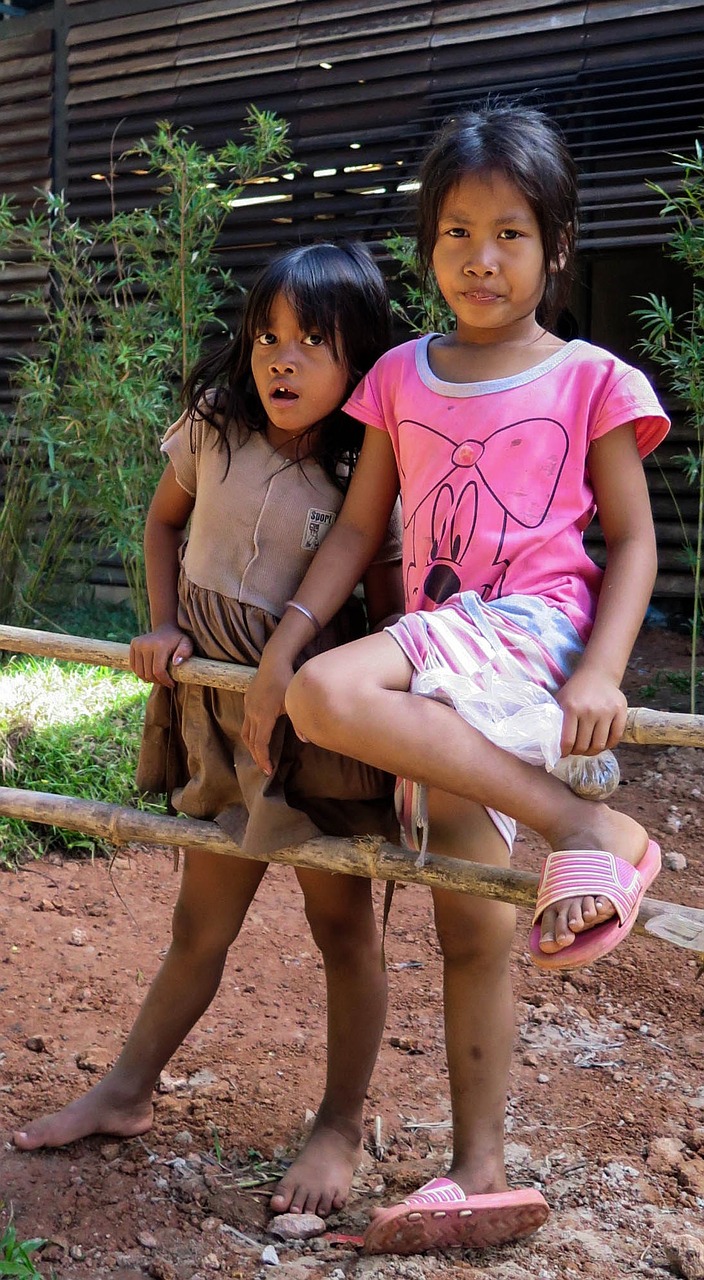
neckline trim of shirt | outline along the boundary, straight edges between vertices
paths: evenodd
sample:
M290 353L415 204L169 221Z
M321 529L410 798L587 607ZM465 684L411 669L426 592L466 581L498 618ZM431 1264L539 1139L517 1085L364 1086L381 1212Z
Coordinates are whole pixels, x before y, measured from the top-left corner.
M552 370L559 365L579 348L585 345L583 340L579 339L572 340L545 360L521 373L504 378L470 383L447 382L437 377L431 370L428 358L428 348L431 340L440 335L433 333L420 337L416 345L415 354L416 370L421 381L430 391L452 398L464 398L501 392L529 384Z

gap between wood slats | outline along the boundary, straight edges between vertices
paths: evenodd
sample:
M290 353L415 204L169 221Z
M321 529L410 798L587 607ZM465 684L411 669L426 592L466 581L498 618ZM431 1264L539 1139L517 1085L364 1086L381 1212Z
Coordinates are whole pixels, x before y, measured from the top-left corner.
M4 126L13 125L13 132L18 122L25 123L36 121L48 126L51 120L50 105L49 100L45 99L35 102L8 103L3 111L2 122Z
M374 36L374 48L367 51L367 56L376 58L412 48L421 49L426 56L430 49L435 49L434 40L429 34L431 28L423 28L425 35L406 38L399 42L399 29L397 21L386 38L376 30L357 30L356 39L340 43L337 32L337 23L335 30L325 29L318 35L308 37L300 25L295 26L295 39L292 43L298 53L289 65L318 64L321 58L333 58L337 63L336 71L341 61L358 60L360 39ZM485 38L491 42L509 36L518 37L532 34L543 29L528 22L524 31L507 30L493 20L486 25ZM463 23L454 42L466 47L476 41L481 41L484 24L475 27ZM550 30L550 43L553 48L556 39L573 41L569 29L557 31ZM199 56L194 52L187 54L187 47L184 43L178 63L190 56L195 62ZM170 65L169 59L150 58L148 66ZM251 16L244 42L249 49L252 45ZM127 66L133 66L136 73L142 65L139 59L135 59ZM166 32L162 40L172 40L176 37ZM116 49L123 50L122 42L115 41ZM74 72L74 82L83 78ZM573 57L579 57L579 51L573 51ZM609 41L614 34L609 30Z
M381 6L336 4L333 18L329 13L329 6L308 4L282 6L291 10L292 25L297 27L302 45L320 38L317 34L309 34L309 28L324 28L324 39L332 49L349 32L360 38L388 28L398 30L399 21L427 30L432 47L449 42L467 43L472 40L513 38L545 30L552 34L578 26L593 36L591 28L607 22L610 26L626 17L629 23L652 16L652 5L632 1L628 4L549 6L554 11L517 15L515 5L493 4L491 19L486 19L486 5L469 6L388 4ZM103 42L113 37L123 41L132 29L139 35L147 28L163 29L169 19L182 29L186 20L190 24L182 43L200 38L191 36L190 27L208 17L222 17L226 14L241 14L249 31L255 22L263 29L283 24L281 11L270 13L272 6L222 6L204 16L201 5L181 6L179 10L163 9L157 14L146 12L116 21L100 23L89 29L83 27L70 33L69 43ZM694 4L659 5L658 20L662 21L666 14L674 14L680 23L688 8L699 8ZM380 22L369 22L381 7L383 17ZM613 38L610 33L605 39L610 43Z
M29 123L23 126L15 124L10 135L0 134L0 151L3 157L12 155L16 149L25 157L30 149L27 144L34 142L43 142L47 147L50 141L50 133L47 127L47 119L33 123ZM0 161L0 167L4 162L4 157Z
M20 83L26 79L50 72L53 65L53 56L49 54L40 54L20 59L15 59L8 61L0 58L0 84L14 82ZM0 55L2 50L0 46Z
M333 79L322 77L317 69L310 73L315 77L315 83L308 82L304 73L298 77L297 88L304 88L308 94L317 91L322 93L339 91L339 67ZM511 78L515 82L517 78L517 63L522 67L520 79L525 82L526 74L530 69L525 67L525 57L512 64L512 71ZM458 89L445 81L442 95L434 95L439 102L451 95L455 97ZM413 68L399 63L398 59L393 59L394 74L400 67L405 74L411 74ZM505 73L494 63L490 63L486 73L499 77ZM550 72L554 73L556 69L556 61L554 61L554 45L550 52ZM545 85L545 75L548 69L545 64L541 64L539 80ZM571 71L579 70L579 58L576 64L572 62ZM480 67L473 67L472 72L472 78L475 78L475 72L480 72ZM653 74L653 68L642 68L646 74ZM643 64L644 53L641 49L640 54L640 60ZM357 74L362 64L358 62L355 68ZM462 64L463 73L466 73L466 64L464 60ZM322 100L316 101L314 105L324 105ZM681 41L677 51L681 54ZM278 96L284 96L280 90L280 82ZM266 88L266 81L261 87ZM700 39L700 46L704 42Z
M93 24L114 19L117 6L114 0L65 0L69 9L82 4L90 4L91 8L79 11L72 20L77 24ZM124 16L139 16L145 13L167 11L173 7L172 0L126 0L118 5ZM253 0L237 0L236 4L230 0L227 10L234 12L248 8L254 11L274 7L283 7L290 4L292 0ZM208 8L214 15L226 8L225 2L221 5L218 0L210 0L210 3L201 3L197 6L206 15ZM183 15L182 21L188 22L188 13L193 2L187 1L178 7Z

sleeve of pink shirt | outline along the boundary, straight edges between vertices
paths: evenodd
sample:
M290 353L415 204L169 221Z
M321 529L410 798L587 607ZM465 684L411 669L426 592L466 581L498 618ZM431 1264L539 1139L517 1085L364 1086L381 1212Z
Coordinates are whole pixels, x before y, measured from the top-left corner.
M388 367L394 355L393 349L382 357L356 387L344 407L346 413L365 424L379 429L388 431L393 424L387 420L387 416L384 411L383 394L383 387L388 378ZM398 375L402 376L400 369Z
M630 423L634 424L638 449L642 458L654 450L661 442L669 430L670 420L664 412L650 383L642 372L618 361L595 412L594 424L590 433L590 440L595 440L617 427Z

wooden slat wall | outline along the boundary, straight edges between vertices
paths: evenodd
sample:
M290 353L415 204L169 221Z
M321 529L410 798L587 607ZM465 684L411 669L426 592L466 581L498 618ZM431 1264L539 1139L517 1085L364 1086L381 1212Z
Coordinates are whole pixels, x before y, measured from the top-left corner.
M51 181L52 92L53 72L52 32L46 28L15 35L0 42L0 184L0 193L14 196L19 212L27 212L36 198L36 189L47 189ZM10 362L19 349L27 349L33 338L33 316L12 299L16 291L41 283L42 273L29 263L19 261L0 275L0 407L7 405L9 398L7 384Z
M486 3L410 3L406 0L343 0L333 6L316 2L205 3L199 0L177 7L113 3L72 0L69 39L69 191L79 213L101 213L106 198L86 174L105 170L110 137L119 122L118 143L127 147L160 116L193 125L200 140L213 146L237 126L249 101L278 110L289 119L305 171L293 184L279 184L284 206L243 208L233 215L229 252L244 271L260 259L264 230L271 245L324 232L354 232L374 241L408 218L408 202L399 188L440 119L473 96L492 89L531 92L562 122L583 173L583 247L605 247L623 242L661 243L664 232L643 180L667 175L665 153L690 143L704 115L704 5L685 0L677 3L551 2L529 4ZM126 204L143 193L143 185L128 176L120 196ZM354 164L375 166L356 178L349 170ZM337 171L316 180L320 169Z
M237 133L249 102L278 111L290 121L296 156L305 168L292 180L250 189L253 196L276 195L279 200L235 208L223 238L222 258L244 284L275 249L314 237L361 236L385 259L383 240L389 230L410 227L410 200L404 189L431 134L444 117L492 89L530 97L560 120L580 167L583 210L580 246L583 258L662 244L669 231L644 180L672 181L668 153L689 149L704 119L704 4L689 0L534 0L487 0L415 2L403 0L189 0L178 5L160 0L56 0L56 13L66 28L66 187L76 216L102 216L109 207L105 182L89 175L108 170L113 135L118 153L149 132L158 118L193 127L197 140L212 147ZM658 499L664 541L663 591L688 593L689 574L669 566L680 540L668 498ZM117 203L125 208L152 197L133 160L121 166ZM0 29L0 95L18 57ZM22 57L48 56L47 49L25 48ZM675 464L668 474L683 489ZM29 81L35 98L37 65ZM0 181L4 181L4 154L0 152ZM633 304L624 297L624 317Z

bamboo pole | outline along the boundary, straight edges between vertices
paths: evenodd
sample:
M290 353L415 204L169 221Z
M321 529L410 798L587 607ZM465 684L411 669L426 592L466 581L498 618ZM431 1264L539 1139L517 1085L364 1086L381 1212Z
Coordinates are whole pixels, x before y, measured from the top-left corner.
M120 643L0 625L0 649L21 653L129 670L129 645ZM636 707L629 708L622 742L646 745L669 745L704 747L704 715L681 714ZM177 683L207 686L241 692L246 691L256 668L192 657L179 666L170 668L171 675Z
M0 815L75 829L117 845L134 841L173 846L186 846L266 862L278 862L312 869L444 888L531 908L535 900L538 877L532 873L477 864L431 854L420 868L412 855L374 835L353 840L322 838L259 856L246 853L214 823L145 813L131 808L52 794L0 787ZM129 670L129 645L0 625L0 649ZM704 746L704 716L682 715L631 707L622 741L646 744ZM691 946L690 937L704 932L704 911L647 898L643 899L635 929L644 934L648 922L660 920L665 930L659 935L680 946ZM192 658L170 671L175 681L245 692L255 669L231 663Z
M457 891L531 908L535 901L538 876L530 872L465 862L451 857L429 854L423 866L417 866L415 856L375 836L348 839L323 837L265 855L246 853L213 822L147 813L127 807L47 793L0 787L0 814L13 818L55 825L102 838L115 845L137 842L199 849L262 862L274 862L337 873L404 882ZM645 934L647 923L657 917L691 920L697 931L704 930L704 911L659 900L643 898L635 930ZM667 940L677 943L677 937L669 936Z
M120 670L130 670L128 644L0 625L0 650L85 663L90 665L105 666ZM244 693L252 678L256 669L232 663L196 658L190 658L180 666L169 668L173 679L178 683L214 687Z

